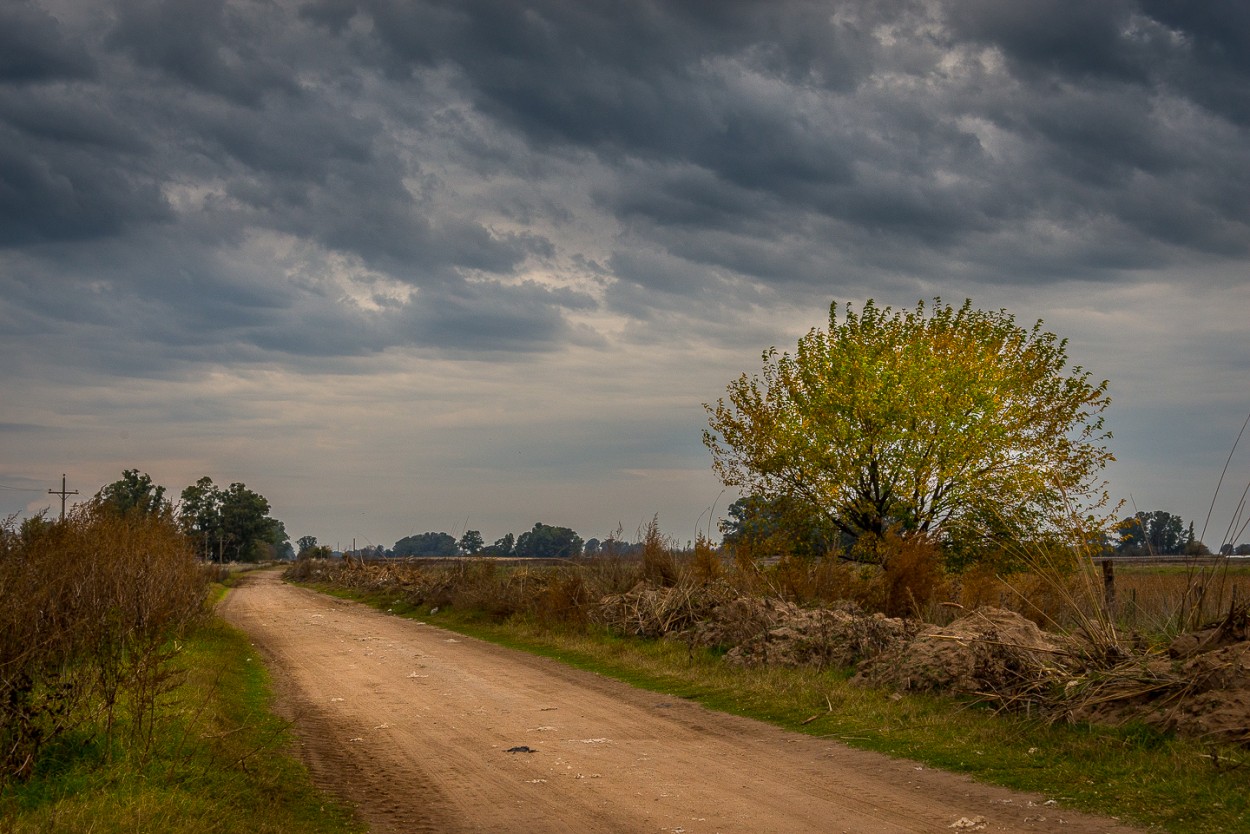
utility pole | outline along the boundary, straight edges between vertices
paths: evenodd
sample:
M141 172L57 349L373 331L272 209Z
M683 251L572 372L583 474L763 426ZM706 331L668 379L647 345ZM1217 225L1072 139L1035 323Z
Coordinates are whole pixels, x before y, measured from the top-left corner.
M54 495L59 495L61 499L61 506L60 519L63 523L65 516L65 509L67 496L80 494L78 490L68 491L66 488L66 476L63 472L62 481L62 486L60 491L49 489L48 493Z

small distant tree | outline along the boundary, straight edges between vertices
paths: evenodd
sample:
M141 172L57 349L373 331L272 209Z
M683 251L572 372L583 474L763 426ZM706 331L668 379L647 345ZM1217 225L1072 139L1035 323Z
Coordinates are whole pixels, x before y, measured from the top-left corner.
M480 551L481 555L494 556L510 556L514 554L515 538L512 533L508 533L498 539L491 545L485 547Z
M222 532L225 550L234 560L248 562L258 561L268 555L264 545L271 545L276 535L274 528L275 520L269 517L270 506L268 500L258 493L248 488L242 482L235 482L222 494L220 507Z
M121 515L136 513L147 515L158 515L170 511L169 503L164 499L165 487L156 485L147 473L140 474L137 469L124 470L122 478L102 488L96 496L103 506Z
M1193 540L1192 524L1187 528L1182 517L1161 510L1149 512L1140 511L1116 524L1120 539L1117 549L1124 555L1175 555L1184 553Z
M403 538L397 541L392 551L395 556L436 557L447 557L459 555L457 540L452 536L444 532L427 532Z
M484 544L480 531L474 530L466 530L459 542L459 547L462 552L471 555L475 555L483 548Z
M317 537L309 535L305 535L297 539L298 554L302 555L307 551L317 547L318 543Z
M859 313L831 305L828 330L813 329L799 341L795 355L766 349L761 376L744 375L729 384L727 396L708 406L709 428L703 435L723 483L755 495L787 498L803 503L849 537L924 534L950 540L975 540L994 530L998 537L1024 538L1066 516L1073 504L1089 509L1105 506L1107 495L1099 473L1113 457L1104 445L1103 411L1109 403L1105 382L1094 382L1081 367L1067 368L1066 342L1043 330L1041 321L1024 329L1007 313L948 306L938 299L931 310L922 302L913 310L898 311L867 301Z
M279 560L290 560L295 558L295 552L292 546L283 521L276 519L270 519L269 531L267 543L271 551L270 557Z
M537 522L531 531L524 533L517 539L513 552L517 557L533 558L537 557L548 558L566 558L581 555L583 541L571 528L552 526Z
M208 476L203 476L194 484L183 489L177 511L179 524L184 533L193 541L200 556L205 559L221 558L224 545L221 512L222 493Z

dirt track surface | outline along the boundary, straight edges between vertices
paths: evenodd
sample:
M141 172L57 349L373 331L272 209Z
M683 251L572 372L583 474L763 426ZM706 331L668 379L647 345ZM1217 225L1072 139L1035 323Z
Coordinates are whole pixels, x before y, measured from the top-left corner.
M249 634L272 672L282 712L295 721L304 757L318 783L354 803L373 832L666 832L697 834L708 832L1022 832L1130 832L1136 830L1045 804L1045 798L981 785L964 778L708 710L695 704L635 689L622 683L284 584L274 572L253 573L221 603L221 614ZM507 752L521 746L534 752Z

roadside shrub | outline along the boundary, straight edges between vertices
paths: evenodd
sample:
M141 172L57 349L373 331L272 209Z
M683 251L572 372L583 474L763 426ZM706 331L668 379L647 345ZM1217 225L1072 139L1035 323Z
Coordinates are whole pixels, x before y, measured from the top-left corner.
M33 771L42 750L56 739L100 724L107 750L118 740L143 754L151 744L155 701L178 683L167 663L178 649L170 639L203 615L207 580L168 511L120 513L98 500L75 508L64 521L52 522L40 515L15 526L13 518L0 525L0 767L0 778L25 777ZM123 719L128 731L123 738L115 738Z
M657 514L649 523L644 532L642 540L643 549L642 554L643 579L658 586L667 587L677 584L679 577L679 569L672 551L660 531Z
M906 537L888 534L883 544L883 597L881 609L888 617L918 617L926 611L932 601L945 591L947 584L942 566L943 560L939 548L926 536L918 534Z

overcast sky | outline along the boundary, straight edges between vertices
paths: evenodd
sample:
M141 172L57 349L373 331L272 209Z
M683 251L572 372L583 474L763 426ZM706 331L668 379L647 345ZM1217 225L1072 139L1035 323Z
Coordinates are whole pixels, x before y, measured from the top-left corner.
M1222 466L1250 406L1250 7L1240 0L717 2L315 0L3 0L0 20L0 513L57 508L61 473L84 495L138 467L175 494L204 474L223 486L239 480L267 497L292 537L386 545L414 532L480 530L488 542L541 521L602 538L621 524L627 537L658 512L663 530L684 542L735 499L717 483L701 440L704 409L739 372L758 370L763 348L792 349L801 334L826 322L831 301L911 306L930 297L1008 311L1069 339L1069 358L1111 384L1112 492L1142 510L1165 509L1204 524ZM1250 437L1237 453L1206 539L1217 544L1250 474Z

